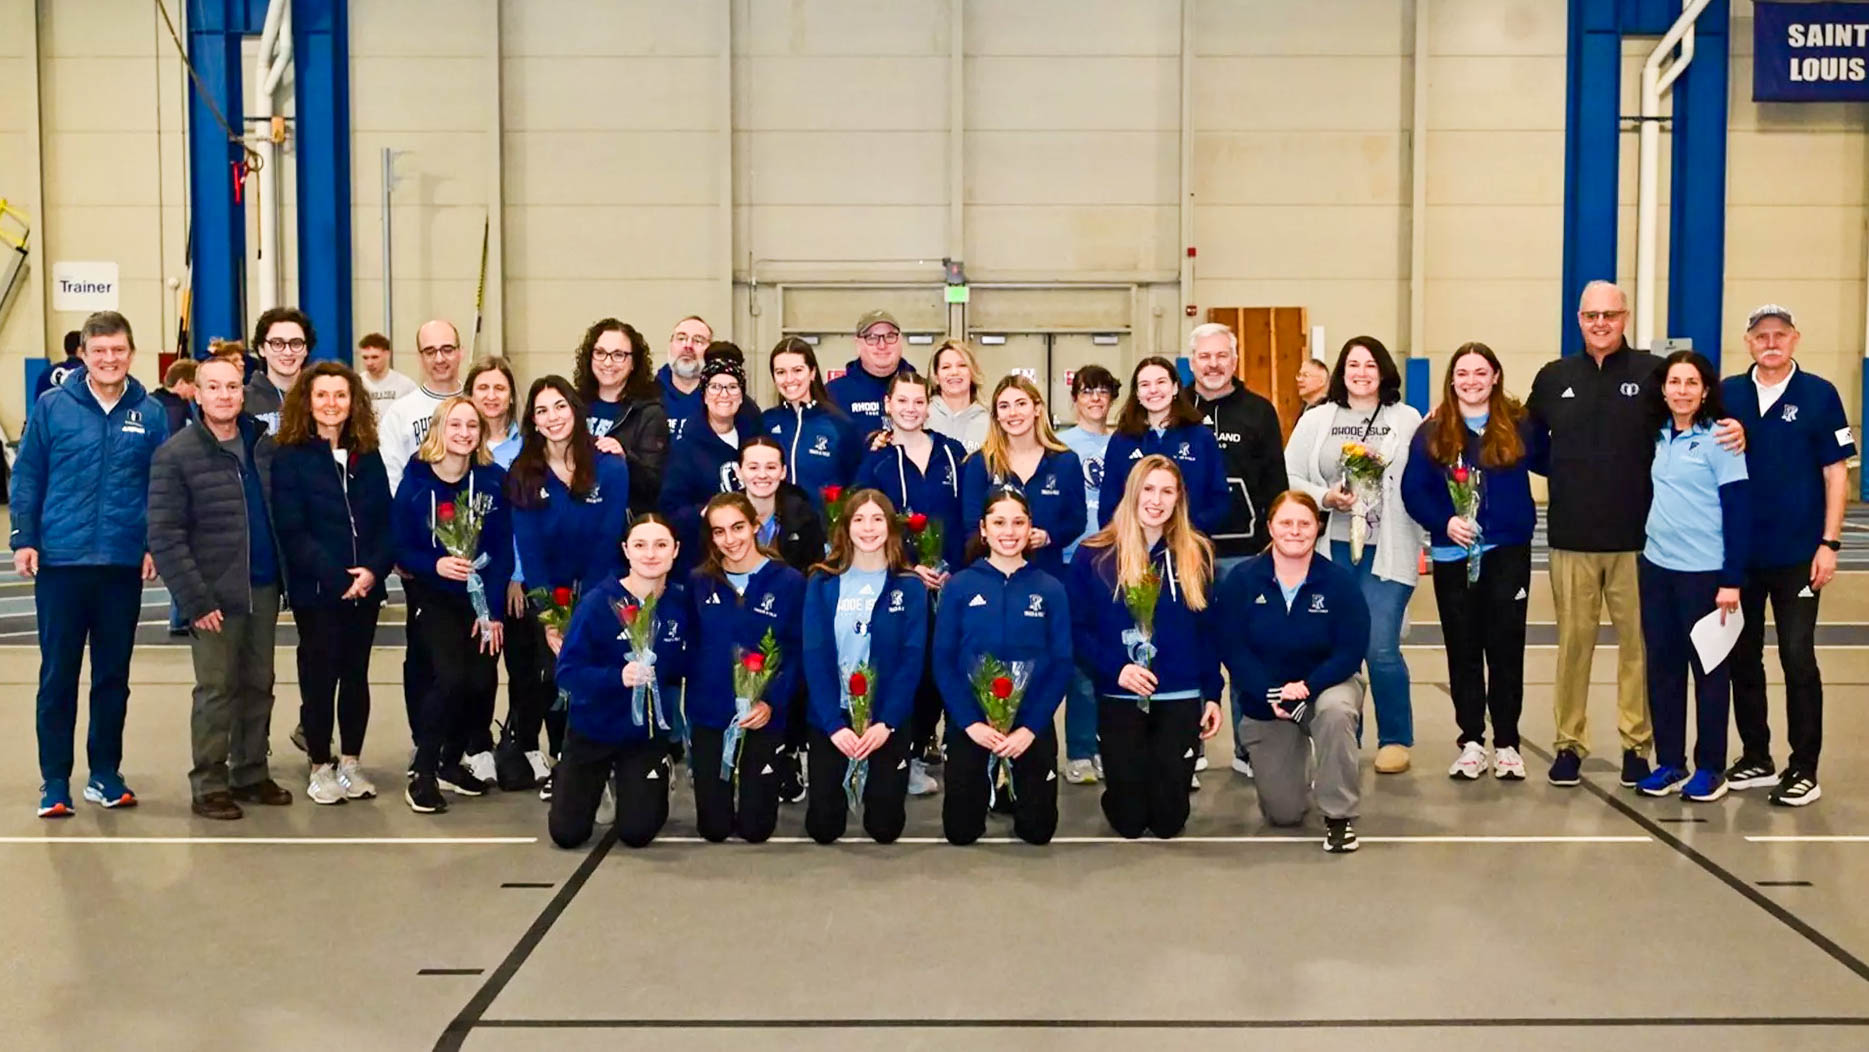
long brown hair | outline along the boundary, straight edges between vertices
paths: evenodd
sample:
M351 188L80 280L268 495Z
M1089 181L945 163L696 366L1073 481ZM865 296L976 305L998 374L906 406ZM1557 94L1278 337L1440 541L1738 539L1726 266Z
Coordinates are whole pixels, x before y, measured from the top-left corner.
M619 397L623 401L647 401L659 399L660 394L655 380L650 348L645 337L631 325L613 317L605 317L588 327L576 351L574 366L573 385L578 396L587 406L597 400L599 384L591 367L591 361L597 341L607 332L621 332L625 337L631 352L630 369Z
M743 492L729 492L715 495L705 505L701 514L701 540L704 556L700 570L723 583L727 582L724 559L712 536L711 515L718 510L731 509L741 514L753 530L754 543L758 551L772 561L783 563L783 557L775 549L758 541L758 515L749 498Z
M547 390L554 391L565 398L573 413L572 432L567 444L572 473L567 488L576 497L584 497L597 485L596 452L588 429L585 406L570 383L561 376L549 375L535 380L528 391L520 426L523 445L508 469L507 496L515 507L536 508L543 503L540 495L551 469L547 462L549 452L546 437L538 430L534 417L536 401Z
M1490 469L1507 467L1521 460L1526 452L1518 428L1526 412L1520 403L1506 394L1503 368L1494 352L1484 343L1468 342L1456 349L1445 368L1442 399L1425 422L1427 430L1425 445L1430 458L1440 464L1452 467L1464 454L1469 429L1462 415L1454 389L1454 368L1466 355L1476 355L1485 360L1495 373L1495 381L1488 402L1488 419L1480 437L1480 467Z
M370 398L357 373L340 362L326 360L312 364L286 393L281 412L279 433L275 441L282 446L306 444L319 437L310 412L311 382L324 377L342 377L350 390L351 408L340 437L340 444L347 452L368 453L378 449L376 422Z
M1137 393L1137 379L1142 370L1149 367L1159 367L1166 371L1176 388L1168 408L1165 428L1193 425L1204 426L1204 417L1180 396L1182 384L1176 365L1162 356L1150 356L1139 361L1132 371L1129 390L1120 412L1115 429L1117 433L1132 437L1139 436L1149 429L1148 412L1141 406Z
M1069 449L1057 436L1051 425L1044 399L1037 386L1030 380L1020 375L1012 374L1001 379L995 387L988 408L988 430L980 451L989 474L1003 476L1012 475L1011 452L1011 440L997 420L997 399L1010 389L1019 390L1030 398L1034 406L1033 434L1041 448L1052 453Z
M773 347L768 357L769 376L775 379L776 392L776 358L783 354L794 354L802 357L810 370L809 397L818 405L840 416L843 412L829 397L813 346L801 338L794 336L781 338ZM787 402L781 393L774 405L783 408Z
M964 549L964 560L970 564L989 554L992 550L982 531L987 518L998 503L1009 500L1017 503L1027 516L1029 526L1031 519L1031 508L1029 500L1021 490L1008 484L990 489L983 505L981 517L974 525L973 531ZM1029 538L1027 548L1021 553L1022 557L1031 551Z
M851 517L865 505L875 504L888 522L888 531L883 550L887 564L887 572L892 575L911 571L911 565L907 555L903 523L890 499L877 488L863 488L850 493L846 498L844 515L832 526L829 555L809 569L812 574L840 575L850 568L856 553L855 545L850 536Z
M1163 529L1163 537L1176 571L1177 584L1184 605L1191 611L1205 610L1213 572L1213 544L1192 527L1188 512L1189 499L1183 475L1169 458L1156 454L1140 458L1129 472L1123 495L1108 526L1081 541L1082 547L1114 549L1115 587L1119 590L1139 584L1153 563L1138 512L1143 485L1150 472L1162 470L1173 474L1178 489L1175 507Z

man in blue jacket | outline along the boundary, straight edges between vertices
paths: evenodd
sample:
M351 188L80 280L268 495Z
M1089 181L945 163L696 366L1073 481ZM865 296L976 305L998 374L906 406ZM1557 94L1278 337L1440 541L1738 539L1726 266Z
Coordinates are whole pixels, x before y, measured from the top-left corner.
M48 368L41 373L35 385L33 396L34 403L41 396L54 387L62 385L66 378L82 366L82 362L79 352L81 344L80 333L75 330L66 333L63 342L65 357L61 362Z
M855 434L866 436L885 427L882 404L887 382L899 372L913 372L912 368L902 357L902 331L893 316L885 310L872 310L859 317L855 332L857 357L848 363L844 374L825 385L831 400L846 413Z
M155 575L146 547L146 499L151 456L168 435L165 412L128 373L135 349L131 327L123 315L108 310L91 315L80 329L82 367L42 398L32 416L17 456L11 487L11 541L15 572L35 580L35 611L42 655L36 717L42 785L40 817L61 817L74 813L69 784L72 769L79 673L88 641L92 666L87 756L91 775L82 793L88 801L110 808L135 805L137 799L121 778L122 735L129 694L129 667L144 583Z
M670 335L667 363L658 370L656 377L662 393L662 405L667 416L671 442L680 437L688 418L702 408L701 373L704 355L713 340L711 325L697 315L687 315L679 321Z

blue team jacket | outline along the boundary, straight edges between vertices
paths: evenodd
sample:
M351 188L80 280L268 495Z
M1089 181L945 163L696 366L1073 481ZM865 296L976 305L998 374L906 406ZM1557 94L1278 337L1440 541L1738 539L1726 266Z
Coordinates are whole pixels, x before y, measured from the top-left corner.
M1041 736L1049 730L1073 671L1072 620L1064 586L1054 577L1028 562L1008 576L983 558L948 579L937 613L934 641L933 669L953 733L986 719L970 683L977 661L988 654L1002 661L1030 661L1033 665L1028 685L1014 720L1014 728L1026 728Z
M1531 543L1536 523L1536 509L1530 487L1530 466L1536 462L1534 443L1542 440L1527 416L1520 429L1527 454L1513 465L1496 468L1481 467L1480 506L1477 518L1481 529L1480 544L1487 546L1517 546ZM1456 513L1448 487L1453 469L1432 459L1427 450L1427 439L1433 423L1425 422L1415 433L1399 488L1408 516L1428 530L1433 546L1452 547L1445 525ZM1480 435L1468 430L1464 458L1468 466L1479 465Z
M433 465L417 457L410 460L392 504L392 522L397 564L429 586L466 596L466 583L440 578L434 564L449 553L433 538L431 511L442 503L459 502L470 489L474 500L486 511L478 548L489 560L478 572L493 612L498 614L515 561L510 504L504 493L505 471L496 465L475 465L458 483L445 483L434 474Z
M905 731L912 715L915 693L925 667L928 595L919 577L909 573L890 576L875 603L867 629L871 639L871 663L877 675L872 687L872 721L886 725L894 731ZM834 624L842 578L826 573L816 573L807 581L804 596L803 646L811 726L828 735L851 725L843 706L844 678L838 664Z
M983 451L972 454L963 467L961 519L974 530L983 518L987 494L993 489L1008 485L1023 492L1031 506L1032 526L1046 530L1052 542L1045 547L1027 553L1028 560L1063 581L1065 568L1062 550L1084 533L1087 516L1083 468L1080 458L1073 451L1046 451L1030 479L1022 482L1012 474L999 475L988 471Z
M1202 699L1220 700L1222 688L1214 590L1209 588L1207 608L1197 612L1186 607L1171 557L1163 543L1158 542L1151 556L1163 584L1155 607L1153 643L1158 652L1149 666L1157 677L1159 695L1198 690ZM1122 633L1136 626L1116 585L1115 549L1079 547L1071 564L1068 583L1074 642L1079 661L1090 668L1098 697L1130 694L1117 683L1117 676L1132 659Z
M1235 567L1220 584L1217 608L1221 655L1229 674L1234 697L1248 718L1274 720L1266 693L1294 681L1305 682L1313 699L1326 689L1351 678L1362 667L1370 630L1370 615L1354 572L1315 554L1288 611L1270 554L1261 554Z
M633 689L623 685L621 675L632 646L617 613L617 606L641 601L612 576L587 589L574 610L557 663L555 683L569 694L568 726L587 739L607 744L646 740L657 731L650 716L640 726L633 721ZM666 687L677 685L687 669L690 609L683 586L669 583L656 605L654 647L657 680ZM664 706L673 704L674 695L664 692Z
M686 421L697 412L703 411L702 385L697 385L692 392L684 394L674 386L670 366L665 364L657 371L656 378L661 390L661 400L668 420L671 439L677 438L685 429Z
M738 595L730 584L698 569L691 574L688 590L692 611L693 632L684 706L690 725L722 731L736 715L733 685L734 649L757 650L766 630L773 631L779 652L778 668L763 697L772 708L771 731L784 731L787 704L800 685L800 669L804 662L801 626L804 580L799 572L778 560L769 560L750 579L745 595Z
M1210 535L1223 525L1231 507L1226 464L1213 432L1201 424L1172 427L1161 433L1149 428L1139 436L1116 433L1111 438L1104 458L1104 477L1098 504L1098 527L1107 525L1125 491L1127 479L1135 461L1147 455L1160 454L1173 461L1182 474L1191 519L1196 529Z
M555 473L547 469L542 493L531 495L532 507L513 502L512 519L520 566L524 567L527 587L549 589L579 585L587 589L622 572L621 542L628 522L629 474L626 458L611 454L596 454L597 484L583 497L574 495Z
M768 409L762 415L762 426L783 448L790 481L804 490L814 507L822 511L823 501L821 490L828 485L848 486L861 460L863 445L847 417L832 408L813 401L800 406L782 405Z
M139 566L147 550L149 467L155 450L169 437L166 410L133 378L126 378L123 396L107 415L92 393L81 366L37 400L13 467L10 498L12 548L37 548L42 565Z
M844 375L827 382L826 389L831 399L849 418L852 428L861 439L885 427L882 405L885 389L891 377L877 378L865 371L860 359L853 359L846 364ZM907 361L903 360L898 364L897 374L915 371Z
M664 471L660 508L674 525L677 539L683 547L679 565L682 570L698 565L701 553L701 509L713 496L742 489L737 472L738 448L724 441L708 424L703 410L691 417L671 443ZM763 432L759 427L749 431L745 417L736 423L741 440Z
M867 454L857 472L853 485L859 488L876 488L888 496L901 514L923 513L942 523L944 556L951 567L961 567L967 540L977 531L978 519L969 520L963 515L961 501L963 470L966 459L964 447L954 439L930 432L929 437L934 443L925 473L899 447L891 445Z

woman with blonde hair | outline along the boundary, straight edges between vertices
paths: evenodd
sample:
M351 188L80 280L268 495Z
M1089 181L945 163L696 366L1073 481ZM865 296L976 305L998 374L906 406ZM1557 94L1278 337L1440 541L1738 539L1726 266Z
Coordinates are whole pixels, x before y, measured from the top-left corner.
M948 339L937 348L930 360L929 375L936 387L936 395L930 402L927 427L930 431L947 436L960 443L968 454L976 453L987 440L990 412L976 399L984 378L971 346L964 340Z
M1213 612L1213 544L1191 526L1181 473L1167 457L1149 454L1134 464L1109 525L1081 542L1071 565L1069 592L1075 651L1091 669L1099 702L1097 712L1106 787L1102 797L1103 813L1120 836L1133 839L1147 832L1166 839L1181 833L1189 814L1188 792L1201 742L1214 736L1220 728L1222 684Z
M986 440L979 450L968 458L962 473L962 522L977 523L982 518L989 492L1011 487L1026 497L1031 511L1031 563L1062 581L1064 577L1063 549L1083 533L1087 517L1082 461L1054 433L1038 386L1022 376L1010 375L996 384Z

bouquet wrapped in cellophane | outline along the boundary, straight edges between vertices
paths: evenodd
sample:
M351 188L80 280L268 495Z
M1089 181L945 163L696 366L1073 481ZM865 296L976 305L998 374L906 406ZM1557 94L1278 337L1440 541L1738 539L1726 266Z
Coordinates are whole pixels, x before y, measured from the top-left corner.
M656 593L639 603L627 595L613 603L613 608L631 647L625 658L630 662L648 666L652 674L645 682L636 685L632 691L632 720L638 726L643 726L652 719L657 729L666 730L670 727L663 712L658 678L655 672L656 654L653 646L656 628L655 612L660 598Z
M450 556L468 561L472 566L465 583L476 617L476 629L484 640L491 631L492 618L484 583L477 572L488 563L488 555L480 551L480 540L486 517L492 508L493 496L476 492L473 475L469 472L467 486L457 494L454 500L437 502L432 492L430 522L432 537Z
M1473 530L1473 538L1467 546L1467 581L1470 586L1478 582L1483 557L1481 529L1477 520L1482 496L1483 474L1479 468L1466 466L1464 459L1457 463L1448 481L1448 490L1457 515L1466 520Z
M1134 623L1134 627L1123 632L1122 639L1131 662L1149 670L1158 651L1153 642L1155 611L1162 587L1162 577L1152 564L1137 583L1123 587L1122 592L1124 604ZM1142 695L1139 704L1142 712L1149 712L1149 695Z
M989 725L1003 736L1011 732L1033 671L1033 662L1021 660L1005 661L988 654L977 659L970 680L972 691ZM1009 798L1012 794L1011 760L995 755L989 764L988 773L992 794L996 798L1003 783Z
M751 650L736 645L733 672L736 714L724 733L721 780L732 781L737 779L739 756L745 730L741 722L749 715L754 704L764 699L765 690L778 669L781 656L773 631L768 627L757 649Z
M1380 503L1383 475L1388 463L1386 459L1374 449L1362 443L1352 442L1342 446L1341 467L1343 483L1355 498L1350 514L1350 554L1352 563L1360 563L1367 540L1370 525L1371 509Z
M869 728L872 721L876 675L873 666L866 662L856 666L843 679L843 706L849 718L851 730L861 737ZM868 760L849 759L844 785L849 805L853 808L860 806L867 780Z

